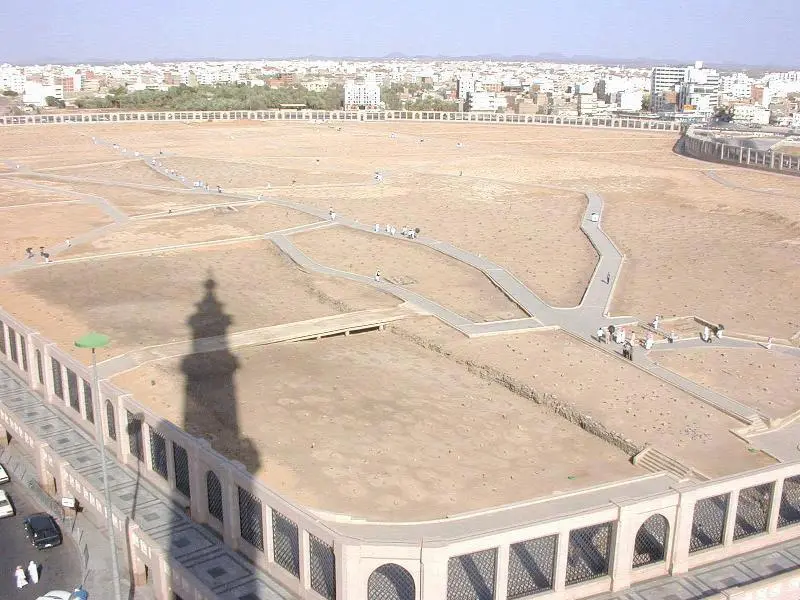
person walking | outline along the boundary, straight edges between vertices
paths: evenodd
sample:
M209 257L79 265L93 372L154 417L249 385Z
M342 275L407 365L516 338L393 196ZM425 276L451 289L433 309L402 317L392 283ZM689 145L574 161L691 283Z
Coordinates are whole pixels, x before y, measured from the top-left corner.
M16 585L19 590L28 585L28 583L25 572L22 566L17 566L15 571Z
M610 284L611 280L611 273L609 272L608 271L606 277L605 282L606 284Z
M376 282L380 283L381 279L380 271L376 271L376 272L374 277Z
M28 565L27 569L28 573L31 583L36 584L39 580L39 568L35 561L31 560Z

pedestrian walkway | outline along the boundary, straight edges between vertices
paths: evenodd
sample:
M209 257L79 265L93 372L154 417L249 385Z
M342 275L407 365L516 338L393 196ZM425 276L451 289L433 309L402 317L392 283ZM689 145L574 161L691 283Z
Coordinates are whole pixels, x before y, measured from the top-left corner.
M298 598L279 583L254 567L201 525L192 521L158 490L127 467L121 465L112 455L108 472L112 501L116 510L138 525L171 561L178 563L203 582L222 600L232 600L246 596L255 600L288 600ZM103 488L103 483L99 450L94 441L54 408L46 404L5 366L0 364L0 404L30 429L89 483L98 495ZM113 592L108 586L91 597L110 598ZM99 580L98 585L110 585L110 579Z
M667 576L635 585L625 591L595 596L588 600L699 600L705 598L716 600L716 595L723 591L762 581L766 584L768 579L800 568L800 540L794 539L781 544L747 554L741 555L692 570L688 573L676 576ZM800 596L800 589L796 589L784 595L771 594L767 591L752 596L752 600L771 598L775 600L797 600Z

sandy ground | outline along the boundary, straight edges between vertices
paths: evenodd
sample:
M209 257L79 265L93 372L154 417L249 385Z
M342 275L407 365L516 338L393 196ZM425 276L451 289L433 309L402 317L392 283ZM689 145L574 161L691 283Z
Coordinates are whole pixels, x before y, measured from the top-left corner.
M315 281L322 279L300 272L268 242L252 242L233 246L211 247L184 252L174 251L152 256L69 263L56 262L51 266L18 273L0 281L3 290L0 305L25 323L42 332L66 351L73 352L72 341L89 330L102 331L112 338L111 356L137 348L192 338L187 321L205 295L204 283L210 275L216 282L216 297L233 320L229 331L238 331L335 314L340 311L319 301ZM337 297L352 307L361 309L397 305L397 300L354 283L336 282ZM258 260L241 260L248 256L258 256Z
M259 205L229 208L219 207L183 215L177 214L167 217L137 221L126 225L123 229L112 232L88 245L74 246L70 252L64 254L63 258L164 247L175 245L256 235L318 221L314 217L295 211L268 205Z
M771 417L784 417L800 409L800 359L776 351L733 349L697 349L693 350L653 352L652 356L658 363L714 390L746 403Z
M160 174L150 167L142 160L120 160L86 165L86 166L66 168L55 171L44 171L46 174L115 182L143 184L161 187L182 189L186 186ZM112 151L108 150L109 156L113 157Z
M528 316L517 305L512 302L479 271L425 247L414 244L406 240L381 237L366 233L349 231L340 226L292 236L292 240L300 250L319 263L342 270L372 277L378 269L383 280L406 287L474 321L490 321L520 318Z
M46 204L38 204L35 199L40 197L40 191L34 191L34 199L27 195L27 191L21 189L14 193L17 200L26 198L29 202L20 202L21 206L0 208L0 265L9 264L26 258L25 248L32 247L39 261L44 260L38 258L40 246L49 247L97 227L111 223L111 219L99 208L93 205L69 202L61 203L65 198L43 200ZM60 202L55 204L48 204L53 201ZM0 303L4 302L0 295Z
M429 318L428 322L406 322L395 326L402 332L406 332L454 360L487 367L498 376L505 375L542 393L554 394L558 400L568 403L640 446L648 443L711 476L721 476L774 463L767 455L748 453L746 446L728 431L743 424L718 412L683 392L650 376L620 360L598 353L585 344L559 332L480 338L469 340Z
M215 376L214 384L201 387L218 391L204 395L186 394L185 367L178 361L162 361L115 378L115 382L162 415L184 426L189 432L209 438L213 446L230 456L244 445L235 434L251 439L258 450L249 467L267 484L303 504L330 511L385 520L426 519L546 495L640 474L623 453L499 386L485 382L457 364L388 333L372 333L238 351L235 376ZM215 356L203 367L203 373L214 372L214 364L230 364L223 356ZM231 416L231 411L219 398L227 398L246 419ZM184 397L183 407L172 399Z

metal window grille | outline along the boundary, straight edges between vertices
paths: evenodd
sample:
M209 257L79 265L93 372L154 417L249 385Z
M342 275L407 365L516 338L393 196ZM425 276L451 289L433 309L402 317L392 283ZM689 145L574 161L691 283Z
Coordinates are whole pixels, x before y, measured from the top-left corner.
M669 525L666 518L659 514L651 516L642 524L637 533L635 540L632 568L636 568L664 561L665 559L665 551L669 529Z
M84 397L84 406L86 418L90 423L94 423L94 411L92 393L92 389L90 384L84 380L82 380L83 385Z
M6 349L5 336L5 327L4 323L0 320L0 352L5 355L7 351Z
M64 398L63 382L62 378L61 365L55 358L51 358L51 362L53 379L53 393L59 398L63 400Z
M447 600L492 600L494 595L496 564L496 548L448 558Z
M555 562L558 535L544 537L512 544L510 548L509 559L507 597L511 600L552 590L554 582Z
M115 440L117 439L116 427L115 410L113 405L111 401L107 399L106 404L107 430L109 438Z
M773 494L773 482L742 489L739 493L733 539L737 540L765 532L768 526L769 513Z
M206 480L208 504L208 508L209 514L221 522L224 522L222 488L219 479L213 471L207 471Z
M69 400L69 404L76 412L80 412L80 404L78 383L76 374L71 370L67 368L67 388Z
M20 346L20 355L21 361L20 365L23 371L27 372L28 370L27 344L24 336L21 335L19 340Z
M298 529L297 524L292 521L277 511L273 510L272 513L273 535L274 557L275 563L282 567L294 576L299 578L299 548Z
M9 356L13 362L18 363L18 352L16 331L12 327L8 326L9 348Z
M577 584L607 575L609 571L609 561L612 526L611 522L595 525L571 531L569 537L566 577L565 582L567 586Z
M793 476L784 480L781 500L778 518L778 527L780 528L800 522L800 476Z
M190 476L187 451L181 446L172 441L173 453L173 459L175 475L175 488L188 498L191 498L190 483Z
M151 428L149 432L151 456L151 468L165 479L168 478L168 463L165 438L158 432Z
M330 600L335 600L336 596L335 563L335 557L333 547L312 535L309 535L310 541L309 547L310 551L310 574L311 588L326 599Z
M724 527L728 506L729 496L725 494L700 500L695 504L692 526L689 553L695 552L723 544Z
M242 538L256 548L263 551L264 546L263 541L263 532L262 505L260 500L248 491L238 487L238 498L240 522L240 531Z
M43 364L42 355L39 349L35 349L35 353L37 370L38 378L40 384L44 384L45 381L44 376L44 369Z
M143 461L143 444L142 421L129 411L126 411L127 415L127 430L129 441L129 447L130 453L136 457L139 461Z
M388 563L380 566L371 573L368 580L368 600L416 600L416 591L413 577L407 570L400 566L392 563Z

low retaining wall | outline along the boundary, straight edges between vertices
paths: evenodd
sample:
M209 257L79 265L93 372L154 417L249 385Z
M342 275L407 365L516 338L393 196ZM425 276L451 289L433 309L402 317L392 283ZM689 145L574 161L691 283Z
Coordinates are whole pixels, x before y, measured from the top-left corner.
M800 176L800 156L795 156L769 150L758 150L754 148L720 142L701 134L701 130L690 128L678 143L675 148L678 153L694 158L717 163L728 164L768 171L789 175Z
M94 419L101 420L104 444L119 462L190 514L192 519L217 532L223 542L297 596L309 599L365 600L384 597L408 600L479 597L503 600L550 590L552 600L574 599L628 587L632 583L673 574L800 536L800 463L784 464L707 482L679 484L663 475L650 475L572 493L420 523L374 523L339 515L317 513L291 502L252 478L240 464L225 459L207 445L149 411L129 394L105 381L94 391L89 369L0 309L0 362L15 373L47 406L86 437L95 439ZM177 593L183 600L217 598L237 600L233 592L215 593L207 575L187 567L169 553L169 542L150 535L153 526L137 513L132 520L114 507L115 528L130 543L134 578L147 564L157 599L167 600ZM0 387L0 424L36 458L39 481L45 489L69 490L88 509L103 515L102 496L88 478L69 465L70 446L58 449L58 435L47 442L25 423L25 413L11 409L16 394Z
M268 121L330 121L335 123L358 121L372 122L379 121L416 121L525 124L612 128L654 131L668 131L677 132L681 130L681 124L674 121L612 117L571 117L551 115L500 114L496 113L467 113L428 111L369 111L266 110L262 111L168 111L67 113L38 115L0 116L0 125L34 125L39 124L160 122L259 120Z

